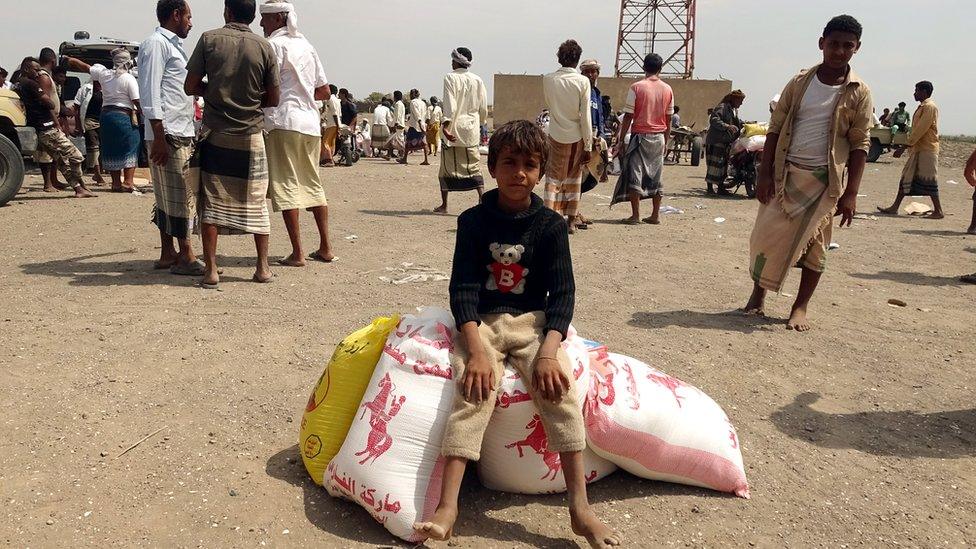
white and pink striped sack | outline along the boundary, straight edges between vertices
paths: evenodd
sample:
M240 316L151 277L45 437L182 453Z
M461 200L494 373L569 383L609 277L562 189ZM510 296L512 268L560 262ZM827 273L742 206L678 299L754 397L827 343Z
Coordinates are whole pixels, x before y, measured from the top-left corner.
M457 336L452 313L440 308L426 308L416 315L405 315L390 336L365 394L358 414L339 452L327 467L323 484L331 495L348 499L362 506L393 535L412 543L424 541L412 529L414 522L430 520L439 501L443 469L440 453L443 434L452 406L455 390L449 356Z
M477 469L482 484L489 489L514 493L531 494L561 493L567 491L559 454L548 450L548 440L537 409L530 396L526 384L532 381L522 379L516 371L507 368L498 390L495 409L485 433ZM587 346L571 326L563 346L573 366L572 374L577 392L578 405L583 408L590 385L590 361ZM583 453L587 483L599 480L616 470L617 466L587 449Z
M718 404L700 390L632 358L607 352L603 349L590 354L591 385L584 413L589 448L632 474L644 478L698 486L749 498L749 491L737 434L728 417Z

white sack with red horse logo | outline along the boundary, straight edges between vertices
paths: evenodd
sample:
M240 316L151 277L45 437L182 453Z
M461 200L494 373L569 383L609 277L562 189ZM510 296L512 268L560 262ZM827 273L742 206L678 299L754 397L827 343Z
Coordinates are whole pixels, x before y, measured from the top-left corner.
M559 454L548 450L546 434L526 386L532 380L523 380L516 371L507 368L498 390L495 408L483 440L478 468L479 477L483 485L492 490L528 494L560 493L567 491ZM578 403L582 410L590 384L589 357L587 347L574 328L570 327L567 339L562 343L573 367L573 378L576 386ZM587 482L594 482L615 471L618 467L587 449L583 453Z
M591 388L584 412L588 444L593 451L635 475L645 478L700 486L749 498L749 493L737 434L726 414L713 400L700 390L632 358L617 354L601 352L591 354Z
M338 454L328 465L323 483L331 495L346 498L359 504L398 538L415 543L424 540L411 529L415 522L429 520L438 504L444 463L440 455L442 436L451 410L455 389L449 357L456 335L454 319L448 311L438 308L425 308L417 315L405 315L390 336L363 399L360 409Z

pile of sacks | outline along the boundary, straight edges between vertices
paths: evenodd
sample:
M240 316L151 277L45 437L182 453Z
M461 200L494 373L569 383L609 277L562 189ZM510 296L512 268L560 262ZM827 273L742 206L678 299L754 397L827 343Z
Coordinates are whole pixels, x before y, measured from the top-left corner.
M427 308L414 315L379 319L343 340L312 393L301 424L300 446L304 463L315 482L324 486L331 495L357 502L394 535L409 542L423 541L411 528L414 522L428 520L438 505L443 468L440 446L456 390L449 358L457 335L451 313L440 308ZM621 468L637 476L710 488L748 498L749 494L737 435L725 412L703 392L632 358L608 352L604 346L583 339L572 329L563 345L572 362L579 403L584 413L588 447L584 454L588 482L594 482ZM546 434L525 383L514 370L507 370L499 388L495 410L484 437L478 472L482 483L490 489L527 494L558 493L566 490L559 455L548 450Z
M734 155L744 152L757 152L762 151L765 145L768 128L766 124L753 123L744 125L739 138L734 141L731 147L731 154Z

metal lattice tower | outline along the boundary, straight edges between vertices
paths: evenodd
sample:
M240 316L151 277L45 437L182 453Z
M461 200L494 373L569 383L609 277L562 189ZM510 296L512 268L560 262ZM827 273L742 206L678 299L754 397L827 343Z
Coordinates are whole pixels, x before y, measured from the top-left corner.
M644 75L643 59L647 53L658 53L665 60L661 76L669 78L692 78L694 69L696 0L622 0L616 64L616 76L629 77L640 77Z

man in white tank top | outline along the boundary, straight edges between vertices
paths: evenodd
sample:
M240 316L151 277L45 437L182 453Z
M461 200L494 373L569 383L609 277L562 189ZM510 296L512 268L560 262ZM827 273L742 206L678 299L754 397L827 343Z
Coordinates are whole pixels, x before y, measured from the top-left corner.
M782 292L787 273L796 265L802 268L800 287L787 324L788 329L803 331L811 329L806 315L808 304L826 267L826 252L832 236L832 218L841 214L840 226L850 226L856 209L856 199L870 142L872 100L869 88L852 70L849 63L860 47L862 27L853 17L842 15L832 19L825 28L819 45L824 57L822 63L792 78L783 91L773 111L758 180L757 197L761 203L750 242L750 271L755 285L744 311L763 316L766 291Z

